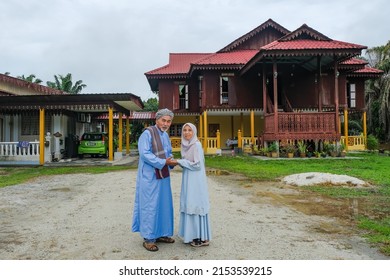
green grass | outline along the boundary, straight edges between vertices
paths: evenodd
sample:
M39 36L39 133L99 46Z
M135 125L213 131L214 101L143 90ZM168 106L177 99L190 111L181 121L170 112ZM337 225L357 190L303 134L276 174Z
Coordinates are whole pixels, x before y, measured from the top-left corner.
M285 176L298 173L313 172L322 172L352 176L358 178L378 187L376 190L371 189L343 188L332 186L301 187L304 190L317 193L321 195L339 199L345 199L364 198L367 202L367 213L371 213L369 216L358 219L358 227L368 231L366 236L369 241L377 244L381 251L386 255L390 255L390 219L386 218L390 216L390 171L389 173L390 160L390 156L381 156L375 153L349 153L347 158L334 158L279 160L260 160L250 156L206 156L206 165L210 168L214 168L224 170L235 173L240 173L253 180L264 181L275 181L280 179Z
M263 180L276 180L282 177L293 174L307 172L327 172L335 174L343 174L359 178L373 184L390 187L390 172L388 172L390 164L390 157L381 156L371 153L360 153L348 155L355 157L354 159L342 158L333 159L329 158L293 160L259 160L250 156L239 156L235 157L223 156L211 156L206 158L206 165L209 167L223 169L232 172L241 173L252 179Z
M380 248L381 252L387 255L390 255L390 218L385 218L381 220L377 221L372 220L362 216L359 223L359 227L368 231L368 232L365 236L371 243L380 244Z

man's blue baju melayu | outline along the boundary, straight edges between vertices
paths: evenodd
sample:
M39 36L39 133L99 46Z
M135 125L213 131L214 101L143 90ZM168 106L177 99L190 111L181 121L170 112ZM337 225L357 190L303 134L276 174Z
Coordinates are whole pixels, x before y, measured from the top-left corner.
M139 160L134 207L132 229L133 232L139 232L142 237L146 239L151 240L164 236L173 236L173 205L170 178L156 179L155 168L162 169L166 163L166 160L158 157L152 152L152 136L149 130L146 129L141 135L138 142ZM168 134L158 129L164 151L167 158L172 156L172 149L170 140Z

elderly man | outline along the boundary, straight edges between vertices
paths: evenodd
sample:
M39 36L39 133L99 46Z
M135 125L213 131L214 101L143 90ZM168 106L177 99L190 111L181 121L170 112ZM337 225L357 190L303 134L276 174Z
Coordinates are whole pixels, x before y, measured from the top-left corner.
M176 241L171 237L173 234L173 206L170 176L170 168L178 164L172 157L172 149L170 140L167 132L172 122L173 116L173 112L167 109L161 109L156 114L156 125L148 127L141 135L138 141L139 160L134 207L132 229L133 232L140 232L141 237L144 239L143 245L146 250L151 251L159 251L156 242L173 243Z

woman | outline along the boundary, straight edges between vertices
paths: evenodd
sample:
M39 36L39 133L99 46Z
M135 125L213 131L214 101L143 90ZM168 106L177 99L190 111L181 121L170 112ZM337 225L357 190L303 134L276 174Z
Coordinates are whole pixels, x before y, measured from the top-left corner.
M209 217L209 199L203 149L197 137L197 128L191 123L185 123L182 129L181 146L181 151L182 159L176 160L183 169L180 202L180 211L179 236L183 239L184 243L190 243L190 245L195 247L208 246L211 239L211 235Z

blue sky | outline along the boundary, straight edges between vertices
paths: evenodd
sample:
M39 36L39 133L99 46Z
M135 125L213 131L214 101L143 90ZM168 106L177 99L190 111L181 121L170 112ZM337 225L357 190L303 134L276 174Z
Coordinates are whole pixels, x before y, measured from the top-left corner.
M0 73L10 72L11 76L29 75L34 74L45 82L54 80L54 75L72 73L74 81L82 80L87 86L82 93L132 93L139 96L144 100L157 96L151 92L144 73L167 64L169 53L186 52L214 52L271 18L289 30L293 31L304 23L333 39L372 47L386 44L390 39L389 25L390 5L387 0L358 1L354 0L329 0L325 1L303 0L294 1L284 0L265 1L261 0L163 0L38 0L9 0L0 2Z

